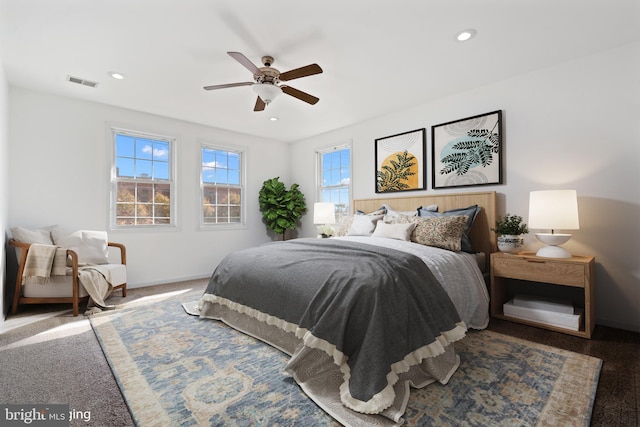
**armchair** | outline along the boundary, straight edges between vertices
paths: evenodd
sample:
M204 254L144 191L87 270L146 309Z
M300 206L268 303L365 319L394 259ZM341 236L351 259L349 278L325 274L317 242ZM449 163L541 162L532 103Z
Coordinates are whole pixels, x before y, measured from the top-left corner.
M59 243L65 243L64 239L58 239L57 246L66 248L67 267L65 276L51 276L45 285L29 282L24 280L25 267L31 246L36 243L54 245L54 239L49 242L46 238L48 231L39 230L44 238L30 239L33 235L12 229L14 237L8 241L11 246L15 247L18 260L18 269L15 292L12 307L12 314L16 314L19 304L39 304L62 303L72 304L74 317L79 315L79 303L89 299L89 294L80 282L80 270L82 269L83 257L86 257L86 247L71 247ZM108 272L112 290L121 289L123 297L126 297L126 249L123 244L104 241L104 249L105 255L104 260L108 263L100 263L99 269ZM111 263L108 259L109 247L119 251L119 262ZM83 236L86 242L86 231ZM28 238L18 238L26 235Z

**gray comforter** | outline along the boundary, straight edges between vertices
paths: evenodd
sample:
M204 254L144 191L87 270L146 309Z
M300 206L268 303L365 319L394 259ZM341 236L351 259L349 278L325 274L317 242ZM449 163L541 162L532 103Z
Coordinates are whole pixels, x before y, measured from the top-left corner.
M296 326L296 333L306 346L322 350L333 357L334 363L340 367L345 379L341 395L344 404L354 410L366 413L378 413L393 403L393 386L399 375L425 358L437 356L452 342L463 337L466 329L450 299L426 265L416 256L391 249L353 242L328 239L297 239L284 242L275 242L233 253L225 258L216 269L205 292L209 302L214 295L216 302L247 313L259 313L269 319Z

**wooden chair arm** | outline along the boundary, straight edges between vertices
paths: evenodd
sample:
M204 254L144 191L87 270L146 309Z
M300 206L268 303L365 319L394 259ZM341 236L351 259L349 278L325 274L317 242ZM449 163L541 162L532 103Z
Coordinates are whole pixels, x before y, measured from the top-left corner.
M29 248L31 244L17 241L14 239L9 239L9 244L12 246L17 247L24 248L28 249Z
M27 253L31 245L32 244L20 242L10 238L9 243L10 245L21 249L20 260L19 259L17 278L21 285L21 281L27 256Z
M108 242L108 246L113 247L119 248L120 250L121 260L121 264L126 265L126 249L125 245L118 243L112 242Z

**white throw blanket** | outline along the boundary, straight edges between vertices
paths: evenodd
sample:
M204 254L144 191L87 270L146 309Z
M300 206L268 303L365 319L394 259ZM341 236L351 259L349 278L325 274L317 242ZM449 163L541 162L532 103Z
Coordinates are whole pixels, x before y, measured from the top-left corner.
M25 265L22 276L24 284L36 283L37 284L47 284L51 276L65 276L67 268L66 265L66 249L60 248L52 245L36 244L32 244L29 248L25 262Z
M86 290L90 297L88 305L88 309L85 315L93 314L102 310L108 310L115 309L115 306L108 306L104 301L111 293L113 289L111 275L109 268L103 267L100 265L87 265L79 268L79 279L80 283ZM98 310L94 310L97 306Z

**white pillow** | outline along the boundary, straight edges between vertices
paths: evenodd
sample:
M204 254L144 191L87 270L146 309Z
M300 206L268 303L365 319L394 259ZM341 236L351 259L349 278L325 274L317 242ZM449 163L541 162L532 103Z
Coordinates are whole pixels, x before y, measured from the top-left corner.
M78 255L78 260L79 264L108 264L108 246L107 233L104 231L98 231L82 230L71 233L65 231L61 229L55 229L51 231L54 244L63 248L74 250Z
M410 241L411 235L416 225L415 223L397 224L390 224L380 221L377 225L371 237L381 237L402 240L406 241Z
M37 244L53 245L53 241L51 235L51 230L54 226L43 229L32 230L20 227L15 227L11 228L11 232L13 237L16 241L24 243Z
M376 223L383 218L383 215L354 215L352 224L347 234L349 236L371 236L376 226Z

